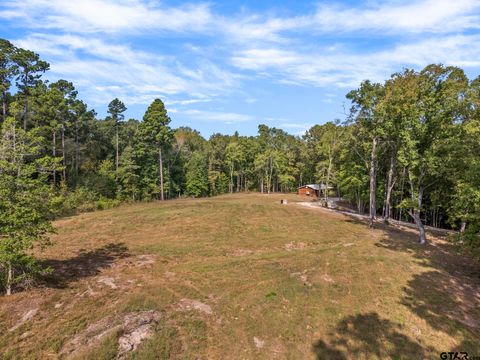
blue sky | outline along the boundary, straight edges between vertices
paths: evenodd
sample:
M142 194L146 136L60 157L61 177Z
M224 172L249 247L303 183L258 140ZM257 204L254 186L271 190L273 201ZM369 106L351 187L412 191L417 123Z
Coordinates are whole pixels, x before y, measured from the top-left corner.
M189 2L142 0L0 0L0 37L7 38L16 45L36 51L52 65L47 77L50 81L62 78L72 81L79 91L79 97L84 100L103 117L109 100L119 97L128 107L126 117L141 118L147 106L157 96L166 103L174 127L185 125L198 129L205 137L215 132L254 135L260 123L282 128L293 134L301 134L311 126L339 118L344 120L348 104L344 95L365 79L382 82L393 73L407 67L417 69L434 62L463 67L470 77L477 77L480 69L480 0L302 1L227 1Z

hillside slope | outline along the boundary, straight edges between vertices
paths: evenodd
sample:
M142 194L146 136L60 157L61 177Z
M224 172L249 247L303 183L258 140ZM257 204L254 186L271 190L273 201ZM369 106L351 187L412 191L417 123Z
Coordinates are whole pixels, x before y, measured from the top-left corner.
M415 233L393 228L370 229L360 221L345 215L297 206L297 196L289 195L289 205L279 205L280 195L246 194L195 200L177 200L160 203L136 204L64 219L57 222L58 234L53 237L54 245L38 255L55 270L49 281L35 288L0 299L0 353L2 358L72 358L199 359L260 359L439 358L441 351L467 351L471 355L480 355L480 283L478 266L470 260L455 254L451 246L442 239L430 239L434 242L426 247L417 246Z

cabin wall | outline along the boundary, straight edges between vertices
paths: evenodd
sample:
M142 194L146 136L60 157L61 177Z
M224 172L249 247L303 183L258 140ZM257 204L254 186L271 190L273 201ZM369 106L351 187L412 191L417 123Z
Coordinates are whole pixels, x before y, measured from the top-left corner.
M309 197L314 198L318 198L318 191L315 190L310 188L304 187L298 189L298 195L306 196Z

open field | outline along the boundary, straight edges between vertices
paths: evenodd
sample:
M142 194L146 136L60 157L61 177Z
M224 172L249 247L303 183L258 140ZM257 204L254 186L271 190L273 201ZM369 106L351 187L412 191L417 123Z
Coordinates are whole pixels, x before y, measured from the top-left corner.
M104 359L115 358L121 330L107 331L133 314L152 310L155 315L151 337L126 356L137 359L310 359L406 359L439 358L442 351L465 351L472 355L480 355L480 271L478 265L454 252L452 246L438 237L427 247L417 246L415 232L393 228L370 229L359 220L325 210L304 208L293 202L302 200L293 195L286 196L290 201L288 205L279 205L280 195L245 194L196 200L177 200L160 203L137 204L63 219L57 222L58 234L53 237L54 244L40 255L56 271L46 283L36 288L0 299L0 358L42 358L72 357Z

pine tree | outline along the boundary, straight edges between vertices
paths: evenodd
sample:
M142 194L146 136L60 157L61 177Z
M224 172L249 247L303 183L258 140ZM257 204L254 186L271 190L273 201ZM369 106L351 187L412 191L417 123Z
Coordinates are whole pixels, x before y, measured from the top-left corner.
M22 116L23 120L23 129L26 130L27 128L29 116L29 99L31 91L38 83L43 73L49 69L49 65L46 61L40 60L40 56L32 51L19 48L17 48L12 56L12 61L16 64L18 71L16 71L16 84L22 95L24 108Z
M8 97L8 92L10 88L13 76L17 70L17 67L13 60L13 56L15 52L15 47L8 41L4 39L0 39L0 95L2 99L2 121L6 120L8 105L7 101Z
M171 144L173 134L169 126L170 120L163 102L159 99L155 99L148 108L138 129L136 143L141 165L144 169L143 174L143 183L149 196L157 192L161 201L165 199L164 192L164 155L165 151ZM154 190L157 183L158 192Z
M118 179L119 157L119 122L123 120L124 116L123 114L127 109L123 102L116 98L109 103L108 107L108 111L114 124L115 132L115 169Z

